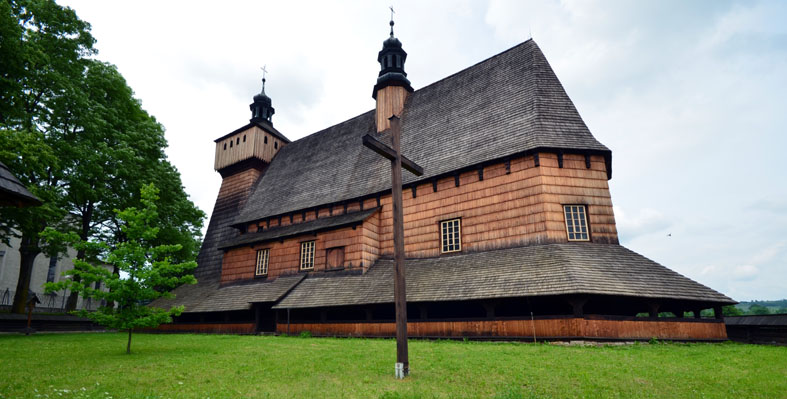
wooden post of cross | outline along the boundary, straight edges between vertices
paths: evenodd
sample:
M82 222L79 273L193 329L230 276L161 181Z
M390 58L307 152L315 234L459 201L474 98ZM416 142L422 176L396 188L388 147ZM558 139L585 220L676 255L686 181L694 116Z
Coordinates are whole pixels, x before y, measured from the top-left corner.
M394 243L394 297L396 317L397 360L395 369L397 378L401 379L409 375L409 364L407 338L407 329L406 294L404 260L405 256L404 245L404 233L402 195L402 176L401 169L404 168L417 176L423 175L423 170L420 166L403 156L400 149L401 131L400 118L395 115L389 118L391 126L392 147L388 146L368 134L363 137L363 145L373 150L379 154L391 160L392 176L392 184Z

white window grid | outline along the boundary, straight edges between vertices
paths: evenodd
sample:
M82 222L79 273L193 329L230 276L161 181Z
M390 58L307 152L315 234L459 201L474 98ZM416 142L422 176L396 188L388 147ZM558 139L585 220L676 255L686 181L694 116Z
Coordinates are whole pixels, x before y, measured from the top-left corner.
M262 249L257 251L256 256L256 261L255 276L264 276L268 274L269 254L269 249Z
M586 208L584 205L564 205L564 210L566 225L568 240L571 241L589 241L589 237L588 228Z
M457 219L446 220L441 222L441 253L457 252L461 251L461 219L457 218Z
M309 270L314 269L315 247L315 241L301 242L300 266L300 270Z

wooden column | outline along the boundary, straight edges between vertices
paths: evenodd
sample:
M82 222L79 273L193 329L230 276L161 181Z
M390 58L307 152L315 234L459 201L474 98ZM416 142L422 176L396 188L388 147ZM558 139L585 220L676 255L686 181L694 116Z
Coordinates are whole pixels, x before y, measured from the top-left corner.
M723 317L722 307L717 305L713 307L715 319L721 320Z
M649 304L648 302L649 312L649 317L653 318L657 318L659 312L660 304L655 302L650 302Z
M407 376L409 372L409 362L407 336L407 319L406 296L404 261L405 254L404 243L404 235L402 187L402 165L400 145L400 119L395 115L390 118L392 142L392 146L395 156L391 161L392 169L392 183L394 240L394 295L396 315L397 363L403 364L403 375Z
M491 319L495 318L495 313L496 301L484 301L482 304L486 312L486 318Z
M362 139L363 145L373 150L391 161L392 173L392 198L394 256L394 298L396 318L397 355L396 374L397 378L403 378L409 374L409 366L407 336L406 293L404 263L404 234L401 167L418 176L423 175L423 169L419 166L402 155L400 146L401 132L400 118L394 115L389 118L391 127L392 147L389 147L367 134Z
M572 306L573 315L576 317L584 317L584 306L587 302L589 298L583 297L571 297L567 298L567 302Z

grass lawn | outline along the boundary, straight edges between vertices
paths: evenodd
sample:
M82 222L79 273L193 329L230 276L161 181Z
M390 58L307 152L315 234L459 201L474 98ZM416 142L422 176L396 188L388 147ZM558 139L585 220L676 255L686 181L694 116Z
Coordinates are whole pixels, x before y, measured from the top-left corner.
M205 335L163 335L135 334L130 356L125 354L126 335L110 333L0 335L0 398L293 398L540 398L544 397L655 398L787 398L787 348L734 344L643 344L609 347L570 347L542 344L439 341L410 341L411 377L404 381L394 380L395 340Z

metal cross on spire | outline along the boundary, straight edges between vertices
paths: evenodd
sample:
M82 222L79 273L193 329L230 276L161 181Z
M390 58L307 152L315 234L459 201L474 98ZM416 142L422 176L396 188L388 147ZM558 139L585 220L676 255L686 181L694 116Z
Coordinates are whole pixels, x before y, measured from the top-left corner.
M265 86L266 80L266 76L267 72L266 65L265 65L262 67L259 68L263 71L262 86L262 92L264 93Z
M390 27L391 25L390 36L393 37L394 35L393 29L394 23L393 19L395 12L393 6L391 5L389 8L391 12Z

